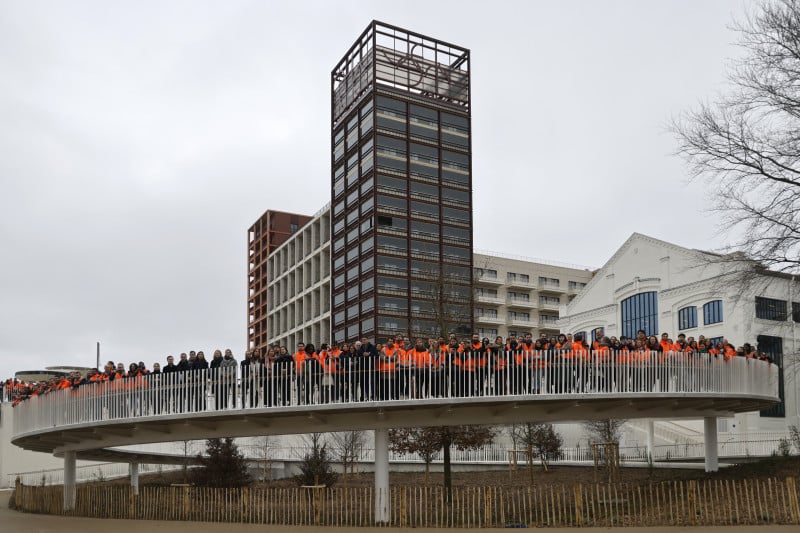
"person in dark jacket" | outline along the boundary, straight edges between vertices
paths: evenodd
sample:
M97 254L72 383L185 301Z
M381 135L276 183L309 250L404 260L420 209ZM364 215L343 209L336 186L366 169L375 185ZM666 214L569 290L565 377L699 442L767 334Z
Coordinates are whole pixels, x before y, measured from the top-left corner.
M310 405L314 400L315 391L319 386L321 382L322 368L318 360L316 350L314 345L309 343L305 345L305 352L306 356L303 365L302 377L304 382L303 386L304 390L304 397L305 405Z
M376 394L376 365L379 355L377 348L372 344L368 338L364 337L361 341L358 351L358 360L359 365L361 393L360 398L361 401L369 401L377 399Z
M272 373L276 381L276 390L279 394L278 402L284 406L289 405L291 399L293 375L295 366L294 358L288 352L286 347L281 347L280 351L273 364Z
M235 389L237 374L236 376L237 363L234 357L231 349L226 349L219 369L221 384L222 408L227 409L229 404L230 398L233 397L233 403L235 408Z
M209 368L209 364L204 355L204 351L198 351L189 373L191 383L190 387L194 396L194 410L206 410L207 406L207 373Z
M223 406L225 402L222 380L223 380L221 373L221 364L223 359L221 350L217 350L214 351L212 359L209 365L209 375L211 382L211 387L214 399L215 410L220 410Z

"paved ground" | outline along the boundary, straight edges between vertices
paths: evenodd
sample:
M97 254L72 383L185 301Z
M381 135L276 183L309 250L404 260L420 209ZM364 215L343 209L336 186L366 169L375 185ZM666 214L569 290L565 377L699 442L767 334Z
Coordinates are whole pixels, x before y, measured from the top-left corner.
M109 520L82 518L67 518L21 513L9 510L7 505L10 491L0 491L0 533L107 533L111 530L115 533L139 533L145 529L150 533L198 533L221 532L241 533L258 531L262 533L267 529L272 533L318 533L324 528L252 525L236 524L221 524L193 522L116 520ZM655 527L651 528L580 528L584 533L603 532L626 533L685 533L716 532L721 533L732 528L728 527ZM800 533L800 526L742 526L734 528L736 533ZM393 533L401 531L401 528L353 528L354 533L372 533L376 532ZM428 529L432 532L441 531L471 533L484 533L506 531L501 529L465 530L448 530ZM560 533L568 529L547 529L548 533ZM332 528L339 532L344 533L347 528Z

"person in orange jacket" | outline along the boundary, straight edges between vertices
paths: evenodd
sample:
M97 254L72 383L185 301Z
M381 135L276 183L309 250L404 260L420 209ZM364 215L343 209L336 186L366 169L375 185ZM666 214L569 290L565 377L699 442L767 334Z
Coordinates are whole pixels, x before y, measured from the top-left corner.
M412 349L406 352L406 357L411 363L413 368L414 382L414 387L416 398L425 398L429 396L430 378L433 361L432 355L425 345L423 339L417 338Z
M394 340L390 336L386 342L384 347L380 350L377 362L378 382L377 399L384 401L398 399L399 389L398 382L403 379L402 370L399 365L400 358L405 355L404 351L396 345Z
M298 342L296 352L291 356L294 362L293 379L297 393L297 405L302 404L304 399L307 399L310 394L305 391L304 371L308 355L305 349L306 345L302 342Z

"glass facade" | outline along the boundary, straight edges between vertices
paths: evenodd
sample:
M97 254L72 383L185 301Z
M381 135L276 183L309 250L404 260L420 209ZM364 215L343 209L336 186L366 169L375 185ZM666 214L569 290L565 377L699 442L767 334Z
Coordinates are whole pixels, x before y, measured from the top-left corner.
M652 291L637 294L626 299L621 302L621 313L622 335L629 337L635 338L638 330L644 330L647 335L658 335L658 299L657 292Z
M394 334L436 336L452 332L467 333L472 330L472 211L469 88L469 51L374 22L332 73L333 112L332 121L332 212L333 340L351 342L363 336L381 341ZM452 60L445 66L439 65L438 76L461 73L449 79L455 93L449 94L440 78L433 90L421 91L408 75L409 64L423 65L440 56ZM395 65L394 80L401 83L387 83L389 63ZM343 92L344 88L358 90L357 96Z

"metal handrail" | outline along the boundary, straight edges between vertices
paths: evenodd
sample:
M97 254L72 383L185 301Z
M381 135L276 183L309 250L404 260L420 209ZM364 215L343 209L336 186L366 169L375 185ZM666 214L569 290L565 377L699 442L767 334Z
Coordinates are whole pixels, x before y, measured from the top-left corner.
M128 379L91 383L72 389L59 390L21 402L15 409L13 432L15 436L43 429L112 420L132 420L169 414L329 404L357 404L363 402L423 401L433 398L451 398L465 401L471 398L529 395L545 399L554 396L594 394L616 396L672 393L709 394L734 394L778 399L778 367L765 361L736 357L727 360L721 357L668 352L658 353L545 352L447 353L416 358L366 357L330 357L321 363L312 361L246 365L243 377L238 376L235 368L152 374Z

